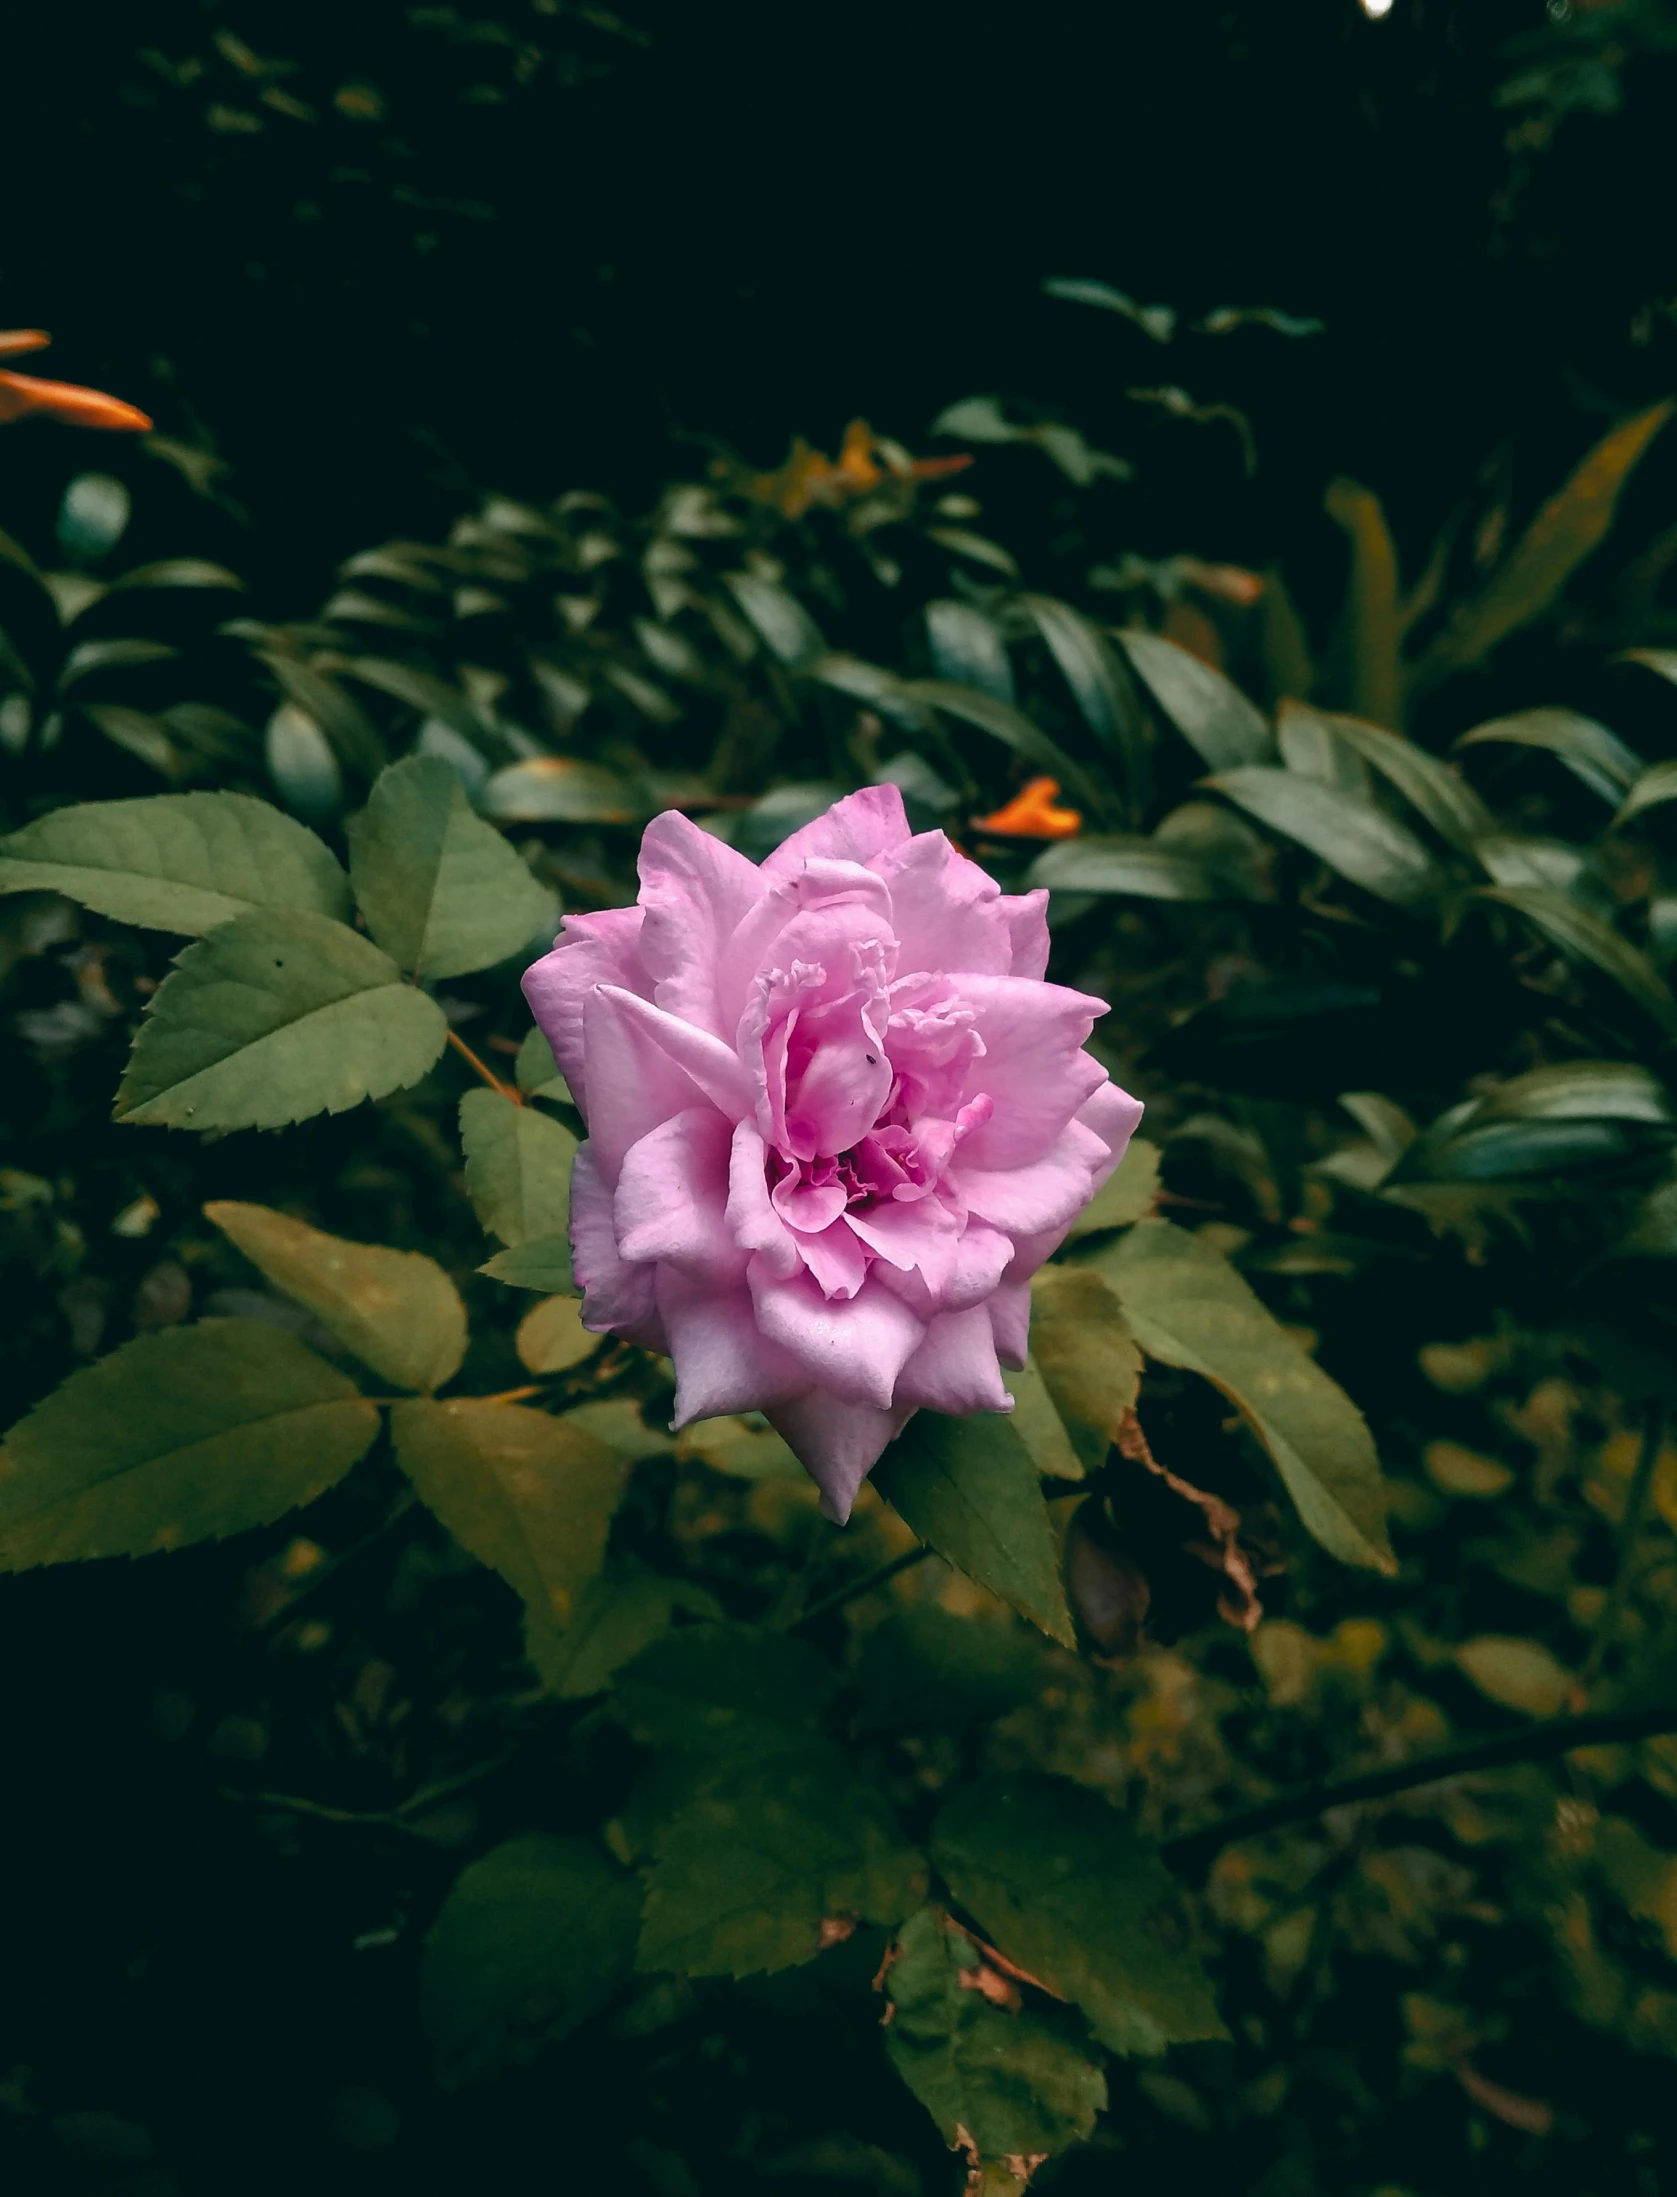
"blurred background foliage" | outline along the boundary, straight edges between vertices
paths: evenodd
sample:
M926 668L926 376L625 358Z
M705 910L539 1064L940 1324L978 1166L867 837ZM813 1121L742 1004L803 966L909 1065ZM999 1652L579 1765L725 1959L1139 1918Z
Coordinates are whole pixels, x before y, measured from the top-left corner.
M1080 1653L1046 1645L938 1563L829 1620L848 1736L911 1813L965 1771L1052 1770L1175 1838L1272 1795L1587 1708L1635 1713L1668 1697L1677 1612L1671 1050L1677 1030L1677 446L1669 432L1677 279L1662 203L1677 23L1655 0L1588 5L1043 8L1000 30L962 10L680 8L147 5L122 16L66 4L8 29L0 319L54 328L60 370L146 404L157 431L131 443L21 428L0 447L0 728L9 830L74 801L202 786L264 792L333 837L389 759L438 754L567 907L626 899L640 822L674 801L756 856L843 789L884 774L1007 881L1052 884L1059 974L1115 1002L1099 1043L1147 1103L1167 1212L1226 1255L1367 1412L1391 1480L1396 1579L1340 1571L1299 1538L1207 1385L1152 1366L1138 1407L1158 1457L1242 1512L1267 1614L1249 1636L1221 1621L1197 1520L1116 1451L1070 1532ZM641 1985L553 2051L522 2035L466 2089L438 2090L417 2008L422 1944L461 1865L528 1829L589 1830L622 1805L629 1742L609 1715L535 1686L512 1594L393 1497L376 1462L298 1520L213 1550L6 1581L9 1975L0 1991L0 2155L17 2187L118 2197L313 2184L366 2192L542 2178L589 2191L943 2190L960 2176L876 2052L878 1932L745 1987ZM1068 2192L1193 2175L1273 2196L1665 2188L1677 2167L1677 1742L1665 1735L1418 1788L1387 1809L1336 1809L1229 1847L1193 1880L1232 2041L1119 2064L1095 2141L1042 2173ZM275 1139L183 1140L108 1123L127 1039L168 948L45 892L4 901L6 1420L83 1362L205 1310L292 1319L200 1218L205 1198L261 1199L352 1237L428 1250L464 1280L483 1386L529 1373L460 1185L451 1122L464 1071ZM656 1434L657 1374L612 1358L550 1376L640 1455L613 1554L677 1582L684 1611L759 1617L863 1575L905 1545L882 1505L819 1557L806 1487ZM450 1020L507 1073L526 1027L508 969L448 986ZM1008 831L1009 803L1046 776L1078 829Z

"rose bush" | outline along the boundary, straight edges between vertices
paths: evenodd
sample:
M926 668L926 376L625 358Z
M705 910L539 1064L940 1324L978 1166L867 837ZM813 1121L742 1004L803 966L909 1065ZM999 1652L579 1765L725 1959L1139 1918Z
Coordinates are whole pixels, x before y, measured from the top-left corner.
M677 1374L676 1424L753 1409L764 1412L818 1481L827 1515L843 1522L862 1479L917 1407L958 1414L1012 1409L999 1367L1025 1362L1030 1279L1119 1160L1143 1110L1083 1047L1104 1002L1047 981L1046 892L1008 896L938 830L912 835L895 785L849 795L756 865L674 811L653 819L643 838L637 906L567 919L559 943L526 974L525 990L589 1128L572 1180L571 1232L586 1324L672 1356Z

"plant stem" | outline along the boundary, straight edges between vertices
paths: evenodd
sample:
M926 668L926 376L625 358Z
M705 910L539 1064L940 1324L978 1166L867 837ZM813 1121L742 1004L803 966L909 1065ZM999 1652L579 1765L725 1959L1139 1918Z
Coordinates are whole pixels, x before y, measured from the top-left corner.
M523 1105L523 1094L497 1076L476 1052L451 1027L448 1032L448 1042L490 1088L516 1105Z
M928 1546L921 1545L900 1554L875 1570L837 1589L810 1607L784 1629L795 1632L833 1610L873 1592L934 1553Z
M1205 1866L1225 1845L1347 1805L1388 1798L1399 1793L1478 1772L1559 1755L1590 1746L1630 1742L1677 1730L1677 1701L1633 1711L1597 1712L1543 1723L1455 1750L1436 1753L1385 1769L1283 1795L1166 1842L1161 1852L1171 1867L1188 1874Z
M1635 1568L1636 1545L1653 1496L1656 1469L1663 1444L1665 1411L1662 1401L1652 1400L1646 1403L1641 1442L1621 1522L1615 1573L1597 1621L1589 1652L1580 1674L1580 1683L1587 1682L1599 1669L1611 1645L1630 1590Z

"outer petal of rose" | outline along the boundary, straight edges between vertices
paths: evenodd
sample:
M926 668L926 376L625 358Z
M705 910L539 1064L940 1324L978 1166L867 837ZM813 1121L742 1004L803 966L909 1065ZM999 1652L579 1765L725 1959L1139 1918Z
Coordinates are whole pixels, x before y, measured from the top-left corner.
M922 1340L924 1325L909 1309L870 1277L854 1299L829 1301L807 1273L779 1282L760 1259L754 1259L748 1274L763 1333L789 1351L801 1365L805 1380L848 1402L870 1404L883 1411L891 1406L897 1375Z
M821 1510L828 1519L842 1525L847 1521L857 1490L891 1439L895 1437L912 1414L911 1409L882 1410L862 1404L846 1403L817 1390L768 1409L766 1416L822 1490Z
M655 1268L624 1262L618 1251L613 1220L612 1193L599 1174L590 1143L583 1143L577 1154L571 1179L570 1230L575 1275L584 1292L582 1321L592 1333L617 1332L644 1348L662 1353L668 1348L655 1302Z
M893 929L899 944L898 972L947 971L1008 975L1012 969L1012 942L1001 896L990 875L959 852L941 830L922 833L878 859L878 871L890 888Z
M640 949L651 983L651 995L659 1007L719 1037L732 1038L732 1028L724 1029L718 1006L717 974L724 947L747 915L765 898L769 889L757 866L674 810L656 816L646 828L639 857L640 903L645 913Z
M870 1271L875 1279L903 1301L923 1321L943 1312L961 1311L985 1301L1014 1260L1015 1247L1010 1237L971 1217L955 1246L955 1255L949 1271L932 1285L923 1269L901 1272L881 1258Z
M867 787L835 803L831 808L785 840L762 864L763 874L774 879L796 877L807 860L818 856L865 864L907 841L911 835L900 791L894 784Z
M1043 1155L1078 1109L1107 1078L1105 1069L1082 1049L1096 1018L1107 1011L1103 1002L1061 986L1010 977L962 976L954 989L962 1005L970 1008L985 1050L969 1064L964 1099L985 1093L995 1102L988 1120L973 1130L962 1147L962 1160L978 1169L1012 1168Z
M991 1320L985 1305L939 1315L928 1325L925 1340L899 1376L895 1400L956 1415L985 1410L1004 1412L1012 1410L1012 1400L1002 1383Z
M732 1123L751 1110L753 1093L737 1057L710 1034L667 1014L639 996L610 985L597 985L585 1003L584 1032L593 1107L590 1129L602 1175L615 1186L618 1170L629 1147L665 1118L707 1100Z
M1065 1229L1088 1202L1099 1170L1109 1163L1110 1147L1094 1132L1073 1119L1065 1127L1044 1157L1011 1169L992 1171L966 1167L964 1147L951 1173L971 1212L1011 1236Z
M1040 979L1045 975L1050 951L1050 939L1047 922L1048 890L1039 888L1023 895L1002 896L999 903L1009 927L1012 950L1011 974L1019 978Z
M638 940L643 918L642 909L636 907L583 916L567 916L555 947L530 967L522 980L525 996L554 1053L561 1072L586 1120L588 1105L583 1033L584 1002L596 985L606 983L644 994L651 988L639 955Z
M726 1224L731 1125L712 1108L702 1106L672 1116L639 1140L625 1155L614 1194L613 1215L619 1254L631 1262L668 1262L703 1282L743 1284L747 1257L733 1241Z
M1103 1139L1108 1145L1110 1156L1107 1162L1096 1170L1093 1188L1098 1190L1114 1170L1123 1156L1144 1112L1143 1103L1109 1080L1086 1100L1076 1116L1077 1121Z
M729 1188L725 1220L733 1242L758 1255L776 1280L790 1280L802 1268L793 1234L774 1207L766 1181L767 1146L752 1120L742 1120L734 1129L730 1159Z
M1027 1360L1031 1305L1031 1295L1028 1277L1010 1277L1002 1279L984 1307L991 1324L998 1360L1012 1370L1022 1369Z
M678 1381L673 1424L680 1427L697 1419L761 1409L793 1397L807 1382L807 1376L791 1357L764 1336L758 1328L750 1292L744 1285L720 1289L665 1268L658 1272L657 1297Z

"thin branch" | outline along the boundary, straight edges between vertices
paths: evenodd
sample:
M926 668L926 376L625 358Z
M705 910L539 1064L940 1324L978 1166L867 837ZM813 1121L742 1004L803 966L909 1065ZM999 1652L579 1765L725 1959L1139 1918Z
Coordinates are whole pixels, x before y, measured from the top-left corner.
M873 1571L837 1589L811 1606L784 1629L794 1632L848 1603L874 1592L902 1573L923 1561L934 1553L929 1546L920 1545L899 1555Z
M1636 1565L1636 1546L1650 1506L1665 1429L1665 1410L1662 1401L1652 1400L1646 1404L1641 1443L1622 1518L1614 1579L1600 1611L1586 1660L1580 1673L1580 1683L1587 1682L1599 1669L1613 1641L1628 1596Z
M520 1105L524 1104L523 1093L497 1076L482 1059L459 1035L453 1028L447 1032L448 1042L490 1088L513 1104Z
M1161 1852L1171 1867L1188 1874L1204 1867L1224 1846L1344 1806L1376 1800L1483 1771L1551 1758L1580 1748L1632 1742L1677 1730L1677 1703L1633 1711L1597 1712L1543 1723L1454 1750L1428 1755L1384 1769L1284 1795L1165 1842Z

